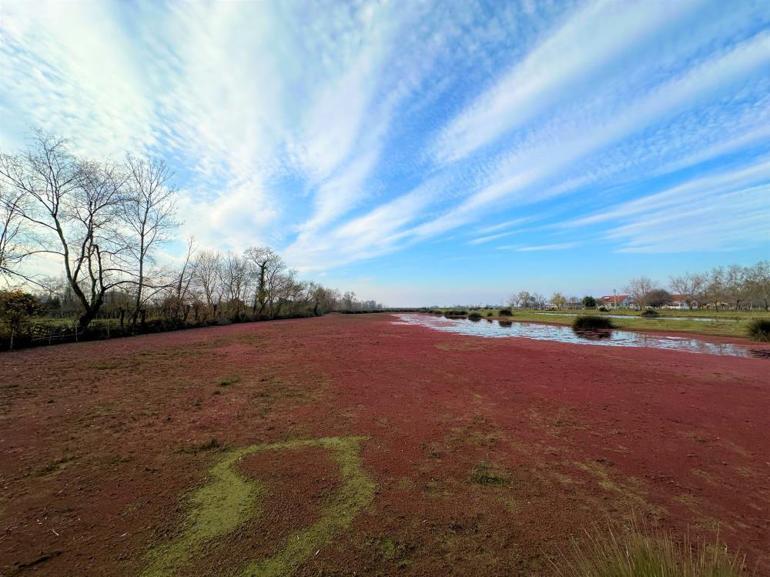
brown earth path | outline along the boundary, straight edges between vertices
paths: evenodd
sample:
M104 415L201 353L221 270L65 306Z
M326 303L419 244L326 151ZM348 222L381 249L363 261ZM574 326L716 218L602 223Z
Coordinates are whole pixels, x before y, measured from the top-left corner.
M249 324L54 347L0 355L0 575L103 576L140 575L148 565L148 550L179 537L192 491L206 483L209 469L231 448L296 439L363 435L361 465L376 486L372 502L296 568L295 575L547 575L570 539L592 523L628 520L633 514L652 525L713 540L715 530L730 545L746 552L757 575L770 575L770 361L653 350L582 346L517 339L481 339L392 324L390 315L331 315L316 319ZM236 575L247 562L277 554L296 532L320 519L341 486L340 473L330 456L317 447L245 458L240 472L267 487L257 513L239 528L198 551L179 575Z

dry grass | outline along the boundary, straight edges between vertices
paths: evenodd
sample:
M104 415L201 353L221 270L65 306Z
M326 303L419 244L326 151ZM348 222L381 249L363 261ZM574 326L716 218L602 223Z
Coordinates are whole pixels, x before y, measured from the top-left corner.
M671 534L658 531L647 531L634 522L629 531L597 530L586 533L585 538L573 541L571 548L557 564L556 573L561 577L737 577L744 574L745 562L744 557L728 552L725 546L718 541L714 543L695 543L687 537L681 540L675 539Z

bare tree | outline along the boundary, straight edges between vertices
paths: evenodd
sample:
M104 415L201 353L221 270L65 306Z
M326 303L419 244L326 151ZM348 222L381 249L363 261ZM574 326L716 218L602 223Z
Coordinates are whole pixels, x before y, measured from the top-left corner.
M147 298L153 296L162 286L151 286L152 292L147 296L144 289L147 284L147 264L152 263L153 251L156 246L168 240L169 232L177 225L174 220L175 210L174 196L176 191L169 186L172 174L163 160L138 158L130 155L126 158L127 179L127 194L122 206L122 210L129 236L126 240L126 246L134 263L135 291L131 323L134 326Z
M21 241L24 223L23 210L24 193L17 190L6 189L0 182L0 278L12 276L22 276L18 267L24 259L29 254L24 245Z
M0 157L0 174L16 193L25 196L29 201L22 211L22 218L40 231L40 248L33 252L57 254L62 258L67 281L82 309L78 322L80 328L85 330L103 305L105 292L125 281L121 258L124 248L117 240L119 236L116 227L117 208L120 204L123 181L119 173L112 166L80 161L69 153L63 140L38 132L34 146L25 155Z
M756 302L766 311L770 309L770 261L761 261L747 271L745 282L747 286L747 290L753 303Z
M631 299L638 307L643 308L648 304L647 300L649 294L657 288L656 284L652 280L647 277L641 276L643 277L634 278L630 280L628 285L625 290L629 295Z
M221 269L221 279L224 296L229 307L234 320L239 319L245 304L245 299L249 281L249 268L247 260L229 252L222 260Z
M181 267L175 275L173 284L169 287L172 291L166 300L166 306L171 317L177 320L186 321L189 313L189 308L188 301L191 294L191 286L194 279L195 268L194 270L193 256L195 249L194 238L188 239L186 254Z
M210 251L204 251L199 253L195 261L194 270L194 277L196 284L203 294L204 300L208 310L216 317L218 305L221 298L221 254Z
M695 301L697 301L702 293L704 284L703 276L698 274L687 273L681 276L671 277L670 282L670 287L673 292L683 297L688 308L693 308Z

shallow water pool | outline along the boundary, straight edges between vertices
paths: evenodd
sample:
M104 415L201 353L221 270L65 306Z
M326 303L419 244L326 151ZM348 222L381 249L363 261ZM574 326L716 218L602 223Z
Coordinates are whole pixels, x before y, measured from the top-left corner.
M503 321L452 319L420 314L398 314L396 324L418 325L440 331L489 338L498 338L515 337L584 345L622 347L640 347L682 351L694 353L747 357L755 356L752 351L745 347L733 344L711 342L688 336L669 336L653 335L631 331L617 330L583 333L577 334L571 327L550 325L531 322Z

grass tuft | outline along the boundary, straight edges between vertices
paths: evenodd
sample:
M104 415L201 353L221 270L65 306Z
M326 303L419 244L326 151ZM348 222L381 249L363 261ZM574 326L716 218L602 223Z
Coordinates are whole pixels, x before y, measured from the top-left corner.
M507 472L493 465L486 462L482 462L474 466L469 479L474 483L482 485L503 486L507 486L510 482L510 477Z
M238 383L240 380L240 376L236 375L232 376L231 376L221 379L218 383L220 387L225 387Z
M622 533L611 530L587 532L585 540L573 540L571 549L556 565L556 574L560 577L740 577L745 567L744 557L729 553L722 543L706 544L694 544L687 538L677 541L670 533L656 532L647 535L635 522L629 532Z
M754 319L749 323L748 332L749 337L753 340L761 342L770 342L770 319Z
M660 316L660 313L654 309L648 308L641 312L639 316L646 318L656 318Z

